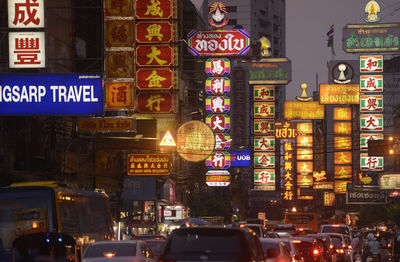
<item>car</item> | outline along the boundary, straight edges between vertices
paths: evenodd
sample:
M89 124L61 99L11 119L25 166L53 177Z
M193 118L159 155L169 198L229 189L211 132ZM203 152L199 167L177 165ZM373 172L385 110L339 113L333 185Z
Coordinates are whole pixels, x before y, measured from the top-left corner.
M260 240L264 253L267 262L292 262L292 257L288 248L281 239L271 238L262 238Z
M329 233L334 249L336 253L336 261L339 262L344 262L348 260L350 255L348 249L346 249L346 246L345 239L342 234L333 233Z
M166 242L166 238L162 239L153 239L149 238L151 239L144 239L143 242L144 240L153 252L154 256L157 258L160 256Z
M323 251L323 257L324 257L326 261L336 261L336 253L333 247L333 244L331 238L328 234L308 234L307 237L312 237L316 239L320 244L321 247Z
M299 237L291 237L290 239L295 246L299 251L305 262L319 262L324 261L324 258L322 252L323 251L320 246L318 242L315 238L303 236Z
M139 240L156 239L165 239L167 238L163 235L148 234L144 234L142 235L138 235L132 236L131 240Z
M243 261L266 262L260 240L254 232L248 228L215 226L208 226L206 227L193 227L181 228L173 230L167 240L164 248L159 258L159 262L184 261L229 261L236 262Z
M347 235L350 237L350 241L352 238L351 230L352 232L352 230L350 226L342 224L324 224L320 226L320 232L318 233L337 233Z
M99 241L89 244L86 248L83 254L82 258L82 262L106 261L111 262L123 262L127 261L148 262L155 262L157 261L153 253L149 247L144 241L140 240L122 240L118 241Z
M283 242L288 249L290 253L292 258L292 262L304 262L304 259L301 255L298 249L289 238L281 238L280 240Z
M276 232L268 231L265 233L265 237L268 238L280 238L279 234Z
M266 237L266 231L263 225L259 224L242 223L239 225L242 227L244 226L249 228L253 230L257 235L257 236L262 238Z
M295 225L291 224L278 224L274 226L273 231L278 233L283 232L288 233L289 237L290 236L296 233L296 229Z

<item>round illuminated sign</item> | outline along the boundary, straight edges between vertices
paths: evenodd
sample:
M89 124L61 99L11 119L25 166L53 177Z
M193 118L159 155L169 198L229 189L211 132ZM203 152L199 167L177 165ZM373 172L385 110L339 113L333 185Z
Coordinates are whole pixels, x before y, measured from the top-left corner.
M215 136L213 132L209 126L202 122L195 120L187 122L180 126L177 133L177 151L181 157L188 161L194 162L198 162L204 160L213 152L215 145Z

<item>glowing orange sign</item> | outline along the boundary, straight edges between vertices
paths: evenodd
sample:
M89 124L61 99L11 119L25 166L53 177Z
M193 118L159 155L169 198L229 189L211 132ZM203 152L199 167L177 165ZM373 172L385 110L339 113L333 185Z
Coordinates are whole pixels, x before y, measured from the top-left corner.
M312 134L313 132L313 126L312 122L298 122L297 125L297 130L299 134Z
M300 147L312 147L313 145L313 136L309 135L304 135L300 136L297 136L297 146Z
M359 84L320 84L320 104L359 104Z
M105 104L106 109L133 109L134 107L134 100L133 96L134 90L133 82L108 82L107 80L106 85L106 106Z
M334 192L337 194L345 194L347 189L347 184L352 182L349 180L344 180L346 181L340 180L335 180L334 183Z
M297 148L297 160L313 160L313 149L309 148Z
M351 122L335 122L334 125L334 134L341 135L351 135L352 129Z
M351 150L352 148L352 137L348 136L350 137L334 137L334 149L341 150Z
M303 119L307 120L320 119L324 119L325 109L324 105L322 105L318 102L307 102L289 101L285 101L284 104L284 119L287 120Z
M333 119L336 120L351 120L352 118L351 112L351 107L335 107L334 110L334 115Z
M313 179L312 175L297 175L297 184L298 186L307 187L313 186Z
M352 172L352 166L350 165L346 166L334 166L334 178L337 179L347 179L351 178Z
M334 152L334 164L341 164L339 165L348 164L352 164L352 152L350 151L340 151L338 152Z
M311 161L297 161L297 173L313 173L313 162Z

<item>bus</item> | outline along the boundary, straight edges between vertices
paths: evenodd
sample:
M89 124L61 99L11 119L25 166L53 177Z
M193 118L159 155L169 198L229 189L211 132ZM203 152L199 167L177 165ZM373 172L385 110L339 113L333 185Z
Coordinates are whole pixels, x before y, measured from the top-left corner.
M319 232L318 231L318 217L316 213L296 212L286 212L284 218L284 224L291 224L295 225L296 228L309 228L315 233Z
M112 239L113 233L109 200L107 195L103 193L88 191L74 190L59 186L56 182L28 182L13 184L8 187L0 188L0 240L2 243L4 254L10 255L13 241L20 236L41 232L58 233L70 234L82 248L95 241L100 240Z

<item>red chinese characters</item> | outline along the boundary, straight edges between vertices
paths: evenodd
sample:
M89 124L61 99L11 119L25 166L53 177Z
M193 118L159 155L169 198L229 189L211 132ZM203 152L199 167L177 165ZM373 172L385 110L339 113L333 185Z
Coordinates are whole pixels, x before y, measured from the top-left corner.
M109 109L133 109L134 107L134 101L133 97L134 89L133 82L106 82L106 108Z
M174 113L176 110L176 99L174 95L170 93L143 92L137 95L137 111L141 113Z
M135 38L137 43L157 43L161 42L166 43L176 40L176 26L174 23L167 21L140 21L136 23L135 30Z
M44 32L9 32L9 54L10 68L40 68L45 67L45 49L44 45L45 39Z
M136 88L139 90L151 90L164 89L162 90L169 89L175 89L176 85L176 80L175 71L169 68L153 68L149 69L141 68L136 71Z
M174 1L172 0L135 0L135 7L136 13L135 15L136 19L172 19L176 18L176 14L175 10Z
M9 28L44 28L44 0L8 0L8 11L9 23L8 21Z

